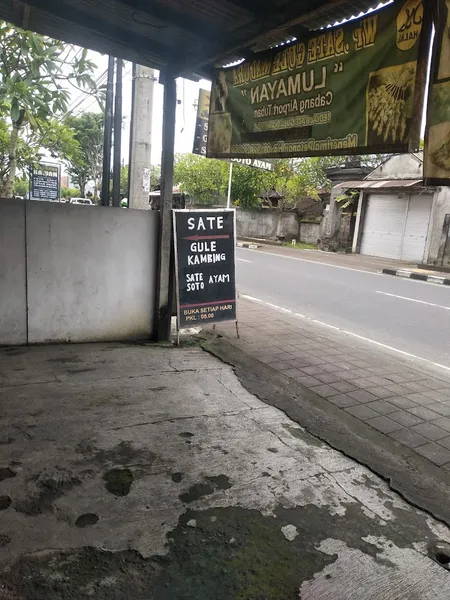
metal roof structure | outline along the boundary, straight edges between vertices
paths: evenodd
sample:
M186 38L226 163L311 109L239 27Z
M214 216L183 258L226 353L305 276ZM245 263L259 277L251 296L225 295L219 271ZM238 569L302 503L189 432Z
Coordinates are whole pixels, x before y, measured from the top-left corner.
M210 77L213 66L220 66L244 58L251 58L253 54L301 36L302 32L319 28L357 15L378 4L372 0L137 0L29 0L25 3L17 0L0 0L0 18L26 29L161 70L168 70L175 76L183 75L191 78Z
M414 180L397 179L393 180L374 180L352 181L347 181L336 185L335 187L338 188L351 189L349 188L358 189L389 189L398 188L419 186L423 185L423 180Z

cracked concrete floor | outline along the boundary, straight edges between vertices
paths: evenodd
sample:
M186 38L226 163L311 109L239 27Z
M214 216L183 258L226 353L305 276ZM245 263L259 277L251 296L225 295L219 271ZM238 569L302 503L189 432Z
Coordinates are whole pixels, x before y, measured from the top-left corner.
M277 409L268 406L244 390L231 369L197 348L183 349L145 345L97 344L0 349L0 387L2 416L0 428L0 600L107 599L322 600L405 600L450 599L450 574L427 556L427 545L434 539L450 540L449 529L409 505L370 471L312 437Z

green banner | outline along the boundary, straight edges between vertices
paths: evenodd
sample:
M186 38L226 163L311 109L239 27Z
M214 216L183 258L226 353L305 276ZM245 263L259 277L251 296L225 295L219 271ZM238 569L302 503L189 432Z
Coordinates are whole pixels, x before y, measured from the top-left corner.
M217 158L310 156L412 151L418 149L426 63L427 43L430 27L425 26L423 0L408 0L388 6L342 25L313 32L305 38L256 56L255 60L245 62L234 67L216 71L211 101L207 156Z
M436 28L433 46L432 61L427 112L427 126L425 136L424 163L424 177L427 185L450 185L450 39L449 35L450 29L450 1L438 0L435 18Z

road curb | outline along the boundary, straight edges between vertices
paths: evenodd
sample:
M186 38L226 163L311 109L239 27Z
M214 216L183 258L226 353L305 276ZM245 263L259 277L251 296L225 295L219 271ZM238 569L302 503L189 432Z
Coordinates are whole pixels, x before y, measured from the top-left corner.
M380 271L383 275L384 274L406 278L438 284L450 286L450 278L433 275L428 275L410 270L402 269L393 269L387 268Z
M252 249L256 249L260 247L260 245L249 243L237 242L237 247L241 248Z

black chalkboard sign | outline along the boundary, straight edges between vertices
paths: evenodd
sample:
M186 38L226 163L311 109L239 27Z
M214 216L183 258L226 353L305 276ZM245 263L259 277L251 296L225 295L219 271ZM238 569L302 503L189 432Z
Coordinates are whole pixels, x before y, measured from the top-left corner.
M173 210L177 287L178 329L204 324L236 319L235 251L235 210Z
M36 167L33 167L31 173L31 199L44 200L59 200L59 189L60 173L58 165L49 165L41 164Z

